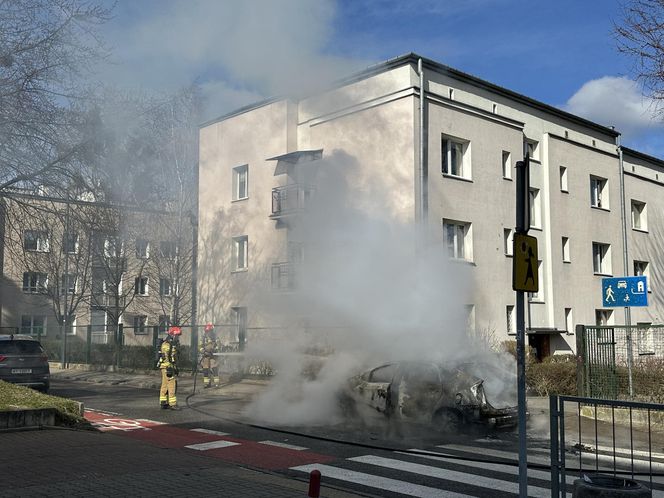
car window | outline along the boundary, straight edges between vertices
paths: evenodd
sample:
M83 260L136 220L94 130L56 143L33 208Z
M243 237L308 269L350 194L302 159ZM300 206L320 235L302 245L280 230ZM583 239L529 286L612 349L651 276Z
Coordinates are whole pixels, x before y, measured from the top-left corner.
M388 383L392 381L396 369L396 365L386 365L382 367L377 368L372 371L369 381L372 382Z
M406 370L404 374L404 378L406 381L418 384L432 384L436 385L440 384L440 377L438 371L438 369L433 366L427 365L413 365Z
M15 340L11 341L0 341L0 354L39 354L43 351L39 343L35 341L30 341Z

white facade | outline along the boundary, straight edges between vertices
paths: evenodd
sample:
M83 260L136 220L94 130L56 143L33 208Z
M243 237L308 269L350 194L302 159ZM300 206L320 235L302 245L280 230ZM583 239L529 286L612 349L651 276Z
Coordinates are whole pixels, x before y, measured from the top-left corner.
M515 162L530 154L531 234L538 238L540 291L529 298L527 321L532 343L540 355L575 351L574 324L594 324L603 315L616 324L624 323L623 307L602 313L601 277L623 275L623 242L620 183L621 156L616 131L585 120L431 61L424 59L424 139L420 142L420 78L417 55L410 54L370 68L324 93L299 100L272 100L241 110L202 126L200 133L199 276L200 314L201 320L234 320L252 297L271 290L280 271L274 264L293 261L294 235L280 216L273 216L273 189L303 182L297 172L306 162L341 152L355 161L352 180L353 202L367 210L386 209L395 220L417 222L422 201L428 241L468 265L477 285L471 301L474 327L493 330L503 340L515 333L511 241L515 223ZM664 305L657 292L664 265L661 255L664 205L664 162L624 148L628 275L644 271L650 277L650 307L632 310L632 321L662 322ZM269 312L246 309L250 326L270 325ZM381 206L371 205L369 193L381 193ZM421 200L420 171L424 178L425 196Z

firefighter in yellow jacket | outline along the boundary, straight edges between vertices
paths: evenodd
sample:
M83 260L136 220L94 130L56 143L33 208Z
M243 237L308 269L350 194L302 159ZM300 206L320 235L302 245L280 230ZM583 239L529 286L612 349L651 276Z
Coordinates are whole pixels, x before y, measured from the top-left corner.
M178 410L176 393L177 387L177 379L178 371L177 362L178 358L179 338L181 335L181 327L173 326L169 328L167 337L162 343L160 347L158 367L161 371L161 375L160 404L162 409L171 409Z
M212 323L206 323L203 335L199 345L199 350L201 357L200 362L203 374L203 382L204 388L211 388L211 381L217 388L219 384L219 375L218 362L215 353L218 353L219 349L217 338L214 331L214 327Z

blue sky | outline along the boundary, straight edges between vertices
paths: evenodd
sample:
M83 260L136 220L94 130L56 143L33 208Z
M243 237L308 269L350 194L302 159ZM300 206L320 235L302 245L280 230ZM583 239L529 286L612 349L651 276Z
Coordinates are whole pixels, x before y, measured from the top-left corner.
M624 144L664 159L663 127L653 119L649 100L643 97L631 71L632 61L617 52L612 25L621 21L620 0L529 0L201 0L120 0L116 5L114 18L104 29L104 37L113 49L114 64L103 69L104 80L121 85L168 91L197 80L208 99L207 116L215 116L314 79L340 77L372 64L412 51L530 97L606 125L615 125L623 134Z

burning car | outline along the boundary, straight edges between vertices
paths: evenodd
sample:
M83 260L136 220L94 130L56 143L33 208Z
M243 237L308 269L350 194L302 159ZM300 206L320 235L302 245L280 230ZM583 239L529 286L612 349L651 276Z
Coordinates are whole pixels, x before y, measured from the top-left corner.
M477 422L497 427L512 427L517 424L518 414L516 405L496 409L488 400L484 388L484 380L470 373L471 368L462 366L455 368L446 368L436 363L422 362L398 362L381 365L366 371L350 379L348 385L348 391L342 399L345 406L367 405L391 418L407 421L423 422L455 427L468 423Z

